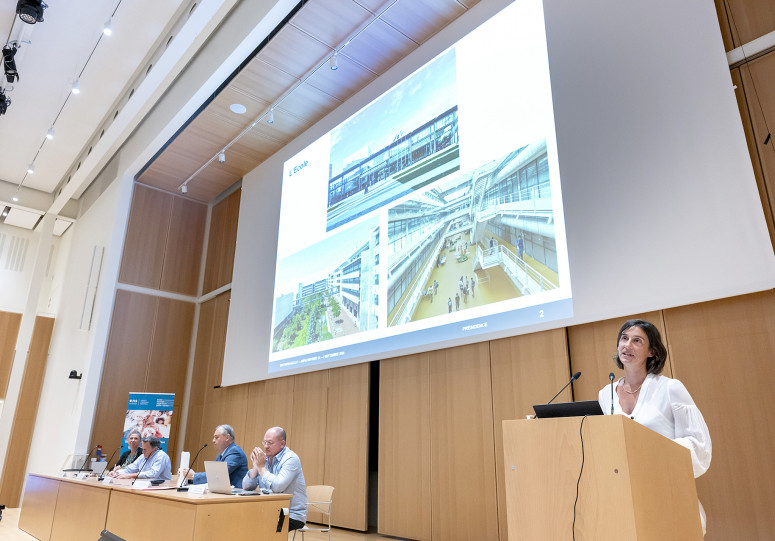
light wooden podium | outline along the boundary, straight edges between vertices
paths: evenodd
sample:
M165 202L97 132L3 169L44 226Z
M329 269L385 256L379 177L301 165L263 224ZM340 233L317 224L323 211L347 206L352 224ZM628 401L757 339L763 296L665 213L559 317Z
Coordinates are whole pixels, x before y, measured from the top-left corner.
M503 435L508 532L509 539L515 541L573 540L574 503L577 483L581 471L575 515L575 537L576 541L637 540L703 540L699 509L689 450L622 415L586 417L580 436L582 417L503 421ZM582 436L584 461L582 471Z

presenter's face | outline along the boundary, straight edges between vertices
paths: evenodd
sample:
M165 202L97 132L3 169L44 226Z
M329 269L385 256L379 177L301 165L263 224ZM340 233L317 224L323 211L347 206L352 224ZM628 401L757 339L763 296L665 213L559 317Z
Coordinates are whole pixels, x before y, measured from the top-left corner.
M285 446L285 441L281 439L279 434L271 430L266 432L264 438L263 442L264 446L264 451L267 457L273 457L279 453Z
M138 434L137 433L133 433L128 437L127 441L129 448L133 451L137 450L140 445L141 440Z
M619 359L626 368L628 366L632 368L641 367L645 370L646 364L648 357L653 356L653 352L650 346L648 338L644 331L640 327L634 326L622 332L619 339L618 350Z
M219 454L223 452L230 444L231 440L230 436L223 434L220 430L216 429L213 439L213 444L215 448Z

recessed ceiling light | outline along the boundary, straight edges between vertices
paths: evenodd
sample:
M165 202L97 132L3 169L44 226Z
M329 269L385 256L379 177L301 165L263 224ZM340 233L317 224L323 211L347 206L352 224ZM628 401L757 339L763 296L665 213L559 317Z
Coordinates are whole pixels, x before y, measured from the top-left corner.
M230 110L233 112L237 114L244 114L247 110L245 106L241 104L237 103L230 105Z

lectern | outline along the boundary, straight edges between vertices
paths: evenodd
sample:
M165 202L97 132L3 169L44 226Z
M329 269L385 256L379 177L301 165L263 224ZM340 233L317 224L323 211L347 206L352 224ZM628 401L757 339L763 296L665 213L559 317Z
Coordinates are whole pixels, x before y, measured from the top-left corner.
M578 499L575 505L575 540L595 541L703 540L699 509L689 450L623 415L503 421L503 435L508 532L509 539L515 541L573 540L574 504L578 480Z

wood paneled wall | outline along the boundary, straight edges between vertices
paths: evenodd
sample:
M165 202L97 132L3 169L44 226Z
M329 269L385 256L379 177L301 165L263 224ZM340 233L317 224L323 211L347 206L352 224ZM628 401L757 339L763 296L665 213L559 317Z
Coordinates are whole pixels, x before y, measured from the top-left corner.
M8 383L13 365L16 345L22 317L22 314L10 312L0 311L0 399L5 400Z
M772 450L775 445L775 425L772 421L772 413L775 409L775 371L772 364L775 359L775 292L768 292L665 310L664 315L675 376L684 382L706 419L713 442L713 462L708 472L697 480L698 494L708 514L708 541L735 539L771 539L775 530L775 466Z
M203 292L210 292L231 282L233 270L241 192L237 190L212 208L204 281Z
M772 138L765 144L771 131L775 130L775 51L748 63L733 71L733 79L738 85L737 96L753 166L757 179L757 184L770 231L771 239L775 239L775 185L775 142Z
M367 529L367 479L369 388L369 364L328 370L228 387L220 387L230 293L226 292L201 305L185 442L185 449L194 452L212 439L215 427L222 423L234 426L237 442L247 454L262 441L267 428L280 425L287 431L287 445L300 456L307 485L326 484L335 487L334 497L336 512L333 516L334 523L341 527L363 530ZM202 452L199 461L215 459L215 450L210 446Z
M48 357L49 348L55 319L37 315L34 326L11 431L7 453L0 482L0 500L6 507L19 507L20 498L26 475L26 467L29 454Z
M175 409L179 411L183 400L195 305L191 303L121 290L117 290L111 326L90 446L103 445L107 453L120 445L129 392L175 393ZM179 420L174 420L167 452L174 458Z
M206 205L173 195L139 184L135 184L119 279L123 283L188 295L196 295L198 282L207 210Z
M769 0L714 0L726 51L729 51L775 30L775 4Z

